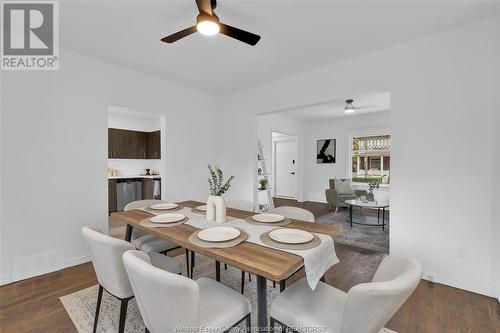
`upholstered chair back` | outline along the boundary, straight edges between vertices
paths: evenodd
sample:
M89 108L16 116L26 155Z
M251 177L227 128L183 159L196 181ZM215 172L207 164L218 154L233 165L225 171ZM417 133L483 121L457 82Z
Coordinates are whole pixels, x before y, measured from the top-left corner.
M171 332L192 331L198 325L199 303L199 285L194 281L181 275L174 274L151 265L148 255L140 251L132 250L123 254L123 261L135 295L140 312L146 326L150 332Z
M277 207L270 210L271 213L279 214L291 219L301 220L304 221L309 222L313 222L314 224L315 220L314 215L309 211L305 209L296 207L288 206L279 206L281 207Z
M343 314L340 331L342 333L357 333L361 332L372 333L378 332L392 317L408 298L418 285L422 274L422 265L416 260L412 258L388 255L381 263L375 274L371 283L365 283L356 285L349 290L346 303Z
M234 209L252 212L254 212L255 208L253 203L249 201L241 200L227 200L226 203L226 207Z
M133 296L133 292L131 287L123 264L122 257L123 253L127 251L135 248L132 244L126 241L109 236L88 227L83 227L81 231L90 248L93 266L96 273L99 284L109 292L115 296L122 299Z

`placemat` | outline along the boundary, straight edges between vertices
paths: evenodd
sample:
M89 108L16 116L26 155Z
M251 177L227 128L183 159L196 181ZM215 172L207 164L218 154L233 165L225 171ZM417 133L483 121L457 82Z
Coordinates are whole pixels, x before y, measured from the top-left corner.
M235 228L240 231L240 236L232 240L223 242L210 242L202 240L198 238L198 233L203 230L199 230L190 235L188 239L194 245L206 248L228 248L236 246L244 241L248 238L248 234L244 230L240 228Z
M252 219L254 218L251 217L249 217L245 219L246 222L251 224L265 226L271 227L276 226L285 226L291 223L292 222L289 218L285 218L283 221L272 223L268 223L258 222Z
M171 209L165 210L167 209L161 209L163 210L157 209L152 209L149 207L140 208L140 210L156 215L165 214L171 212L178 211L184 209L184 207L179 205L178 207Z
M182 220L178 222L170 223L154 223L150 221L150 218L147 218L140 221L139 224L142 226L154 228L158 228L171 227L179 225L186 223L189 219L188 217L187 217Z
M276 229L273 229L260 235L260 240L266 245L280 249L289 250L307 250L312 249L317 247L321 244L321 240L316 234L312 233L313 239L307 243L295 244L288 244L274 241L269 237L269 233Z

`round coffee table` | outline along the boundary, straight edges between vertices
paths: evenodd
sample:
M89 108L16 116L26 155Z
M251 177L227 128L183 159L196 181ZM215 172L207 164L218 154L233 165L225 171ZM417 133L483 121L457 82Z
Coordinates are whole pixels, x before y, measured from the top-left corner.
M346 218L347 221L350 222L351 228L353 224L357 224L369 226L382 226L383 231L387 223L385 219L385 209L389 207L389 204L385 202L363 202L359 200L351 199L344 202L349 205L349 218ZM377 220L377 224L364 223L360 222L353 221L352 213L354 205L356 207L373 209L377 209L378 213ZM382 210L382 223L380 223L380 210Z

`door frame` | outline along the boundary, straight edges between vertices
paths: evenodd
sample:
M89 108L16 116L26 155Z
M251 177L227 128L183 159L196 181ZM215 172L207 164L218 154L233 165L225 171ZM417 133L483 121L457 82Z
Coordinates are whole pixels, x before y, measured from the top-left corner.
M287 133L280 131L271 130L271 135L272 147L272 166L271 170L272 184L272 190L273 196L279 197L276 192L277 188L276 183L276 141L294 141L295 143L296 156L295 171L296 180L294 197L282 197L287 198L298 200L299 188L299 183L300 169L299 162L300 164L299 157L299 135ZM277 140L272 136L273 132L287 137L286 139L282 140Z

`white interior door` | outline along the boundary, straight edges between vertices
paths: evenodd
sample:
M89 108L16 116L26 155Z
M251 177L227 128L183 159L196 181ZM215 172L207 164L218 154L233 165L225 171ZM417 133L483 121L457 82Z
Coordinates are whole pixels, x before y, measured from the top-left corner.
M280 196L296 198L297 192L297 176L296 172L297 158L297 139L288 139L286 140L279 140L275 141L275 195Z

